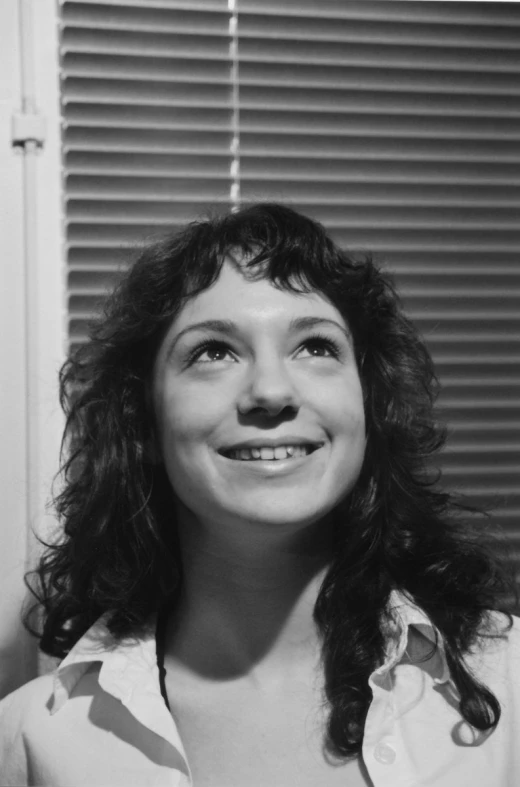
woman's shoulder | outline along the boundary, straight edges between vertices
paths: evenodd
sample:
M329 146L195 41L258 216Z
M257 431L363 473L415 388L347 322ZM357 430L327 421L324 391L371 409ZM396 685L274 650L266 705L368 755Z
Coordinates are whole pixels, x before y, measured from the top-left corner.
M47 674L36 678L19 687L0 700L0 718L2 721L0 728L3 733L5 720L13 719L21 720L28 714L40 713L48 715L51 705L54 688L54 674Z
M50 673L46 675L41 675L7 694L3 699L0 699L0 713L4 712L8 708L12 711L27 708L34 710L43 702L44 706L52 695L54 687L54 673Z
M49 717L53 693L53 675L44 675L32 680L13 691L0 701L0 785L25 785L29 783L30 771L26 746L28 726L40 726Z

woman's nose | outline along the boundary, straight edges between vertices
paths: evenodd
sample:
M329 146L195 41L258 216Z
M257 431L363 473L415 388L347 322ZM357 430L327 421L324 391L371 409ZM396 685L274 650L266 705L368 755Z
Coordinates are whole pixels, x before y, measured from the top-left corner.
M299 409L301 403L298 390L283 363L272 360L253 365L239 397L238 406L239 412L243 415L248 414L256 410L262 411L272 416L276 416L288 407L293 410Z

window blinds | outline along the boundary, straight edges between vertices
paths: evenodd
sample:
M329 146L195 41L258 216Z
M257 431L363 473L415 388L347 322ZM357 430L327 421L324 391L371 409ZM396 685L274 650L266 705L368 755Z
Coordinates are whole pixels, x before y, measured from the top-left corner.
M445 483L495 511L492 518L506 533L510 557L520 570L520 260L520 6L514 3L360 1L338 0L68 0L62 3L63 146L71 345L85 341L86 324L106 290L115 282L130 245L204 213L264 199L283 201L323 222L337 241L356 255L368 250L394 274L408 313L418 324L432 352L444 388L438 405L452 435L442 458Z
M233 120L230 56L229 13L226 0L173 2L143 2L64 2L62 8L63 148L64 152L70 323L70 339L73 344L85 340L86 324L102 294L116 281L121 262L128 257L128 247L147 237L187 221L214 206L229 208L232 158L230 151Z

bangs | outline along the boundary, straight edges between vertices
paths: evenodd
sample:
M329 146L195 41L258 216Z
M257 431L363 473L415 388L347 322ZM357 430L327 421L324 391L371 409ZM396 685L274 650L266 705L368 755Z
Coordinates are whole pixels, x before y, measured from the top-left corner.
M226 258L248 279L268 279L277 287L295 292L321 291L328 294L344 287L346 276L355 269L352 261L329 239L322 225L284 206L270 203L256 205L211 221L194 224L193 242L187 254L183 296L190 299L216 282Z

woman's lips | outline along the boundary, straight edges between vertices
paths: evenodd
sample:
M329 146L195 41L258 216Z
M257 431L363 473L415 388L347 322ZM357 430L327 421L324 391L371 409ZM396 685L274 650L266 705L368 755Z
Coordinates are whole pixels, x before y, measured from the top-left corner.
M277 459L273 458L265 459L261 457L257 459L236 459L219 452L220 457L231 467L241 468L241 472L250 472L254 474L258 473L266 475L283 475L294 471L310 462L314 461L313 457L320 452L318 451L322 446L312 446L313 450L309 453L305 452L298 456L295 455Z
M224 452L224 456L230 459L242 461L278 461L293 458L299 458L307 456L315 450L316 446L309 444L299 444L297 445L261 446L243 447L229 450Z

